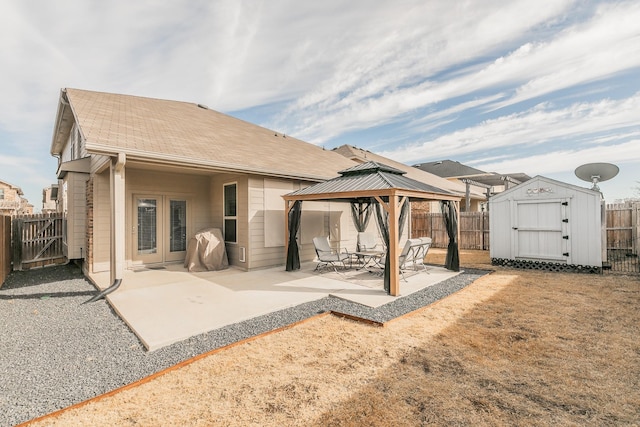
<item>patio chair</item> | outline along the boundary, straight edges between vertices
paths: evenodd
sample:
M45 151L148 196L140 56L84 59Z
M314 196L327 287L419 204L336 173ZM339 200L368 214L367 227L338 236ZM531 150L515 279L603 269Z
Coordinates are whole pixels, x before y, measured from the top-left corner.
M316 237L312 239L319 262L314 271L319 269L324 266L331 266L337 274L338 272L336 266L340 263L344 269L346 267L345 260L351 260L351 254L348 252L339 252L332 249L329 243L329 238L325 236L321 237Z
M384 249L382 245L378 243L374 234L369 232L359 232L357 236L357 251L373 251L378 250L383 251Z
M404 270L408 262L414 261L411 255L414 248L422 243L420 239L408 239L405 244L398 258L399 262L399 270L401 275L405 282L408 281L404 275ZM386 261L386 254L380 258L380 264L384 265Z

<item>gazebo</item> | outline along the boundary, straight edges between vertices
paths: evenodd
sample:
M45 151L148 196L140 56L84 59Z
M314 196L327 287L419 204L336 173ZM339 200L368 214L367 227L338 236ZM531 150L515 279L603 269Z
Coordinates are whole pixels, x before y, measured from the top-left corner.
M354 223L360 232L364 217L371 215L371 210L375 205L376 217L383 240L388 250L384 272L384 288L392 296L400 296L399 281L399 241L409 208L409 200L430 200L440 201L449 239L445 268L455 271L459 271L458 232L460 197L448 191L405 177L406 172L377 162L367 162L339 172L340 176L293 192L282 196L285 201L285 242L288 242L286 268L287 272L300 269L299 251L296 238L299 229L303 201L337 201L351 203Z

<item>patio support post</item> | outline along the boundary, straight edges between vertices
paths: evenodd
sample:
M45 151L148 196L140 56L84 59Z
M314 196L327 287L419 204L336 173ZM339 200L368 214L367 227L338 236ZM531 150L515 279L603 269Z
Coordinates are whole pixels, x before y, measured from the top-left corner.
M285 205L285 215L284 236L285 260L286 260L286 255L287 247L289 239L289 213L293 205L293 201L285 200L284 199Z
M110 168L111 186L110 184L111 217L111 242L110 273L111 285L117 280L122 280L124 274L125 264L125 238L126 234L125 223L125 171L126 155L123 153L119 153L111 162Z
M391 274L390 277L390 295L397 296L400 294L399 283L399 261L398 257L399 253L398 248L399 232L398 209L398 195L395 193L389 196L389 253L388 255L390 263L389 265Z
M470 210L470 201L471 203L470 196L470 189L471 183L468 181L466 181L465 201L465 212L469 212Z
M453 201L454 205L456 209L457 218L456 222L457 226L457 241L460 246L461 238L461 226L460 228L461 220L461 213L460 208L461 202L459 201Z

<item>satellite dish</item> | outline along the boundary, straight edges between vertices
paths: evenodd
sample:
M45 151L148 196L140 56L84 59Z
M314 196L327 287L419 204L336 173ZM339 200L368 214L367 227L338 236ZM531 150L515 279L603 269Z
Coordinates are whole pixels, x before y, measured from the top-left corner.
M608 163L590 163L579 166L575 171L575 175L582 180L593 183L592 190L600 191L598 183L608 180L618 175L619 169L616 165Z

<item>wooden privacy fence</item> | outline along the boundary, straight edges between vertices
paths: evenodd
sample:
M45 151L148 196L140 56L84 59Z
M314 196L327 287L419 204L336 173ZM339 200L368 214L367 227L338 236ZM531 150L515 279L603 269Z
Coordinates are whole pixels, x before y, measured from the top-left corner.
M64 232L64 217L62 213L27 215L15 217L12 222L13 246L13 270L21 270L53 264L57 264L66 262L63 240Z
M640 202L628 202L619 204L607 204L606 224L607 236L607 248L626 249L634 254L638 255L638 239L640 236L640 226L639 222L640 216Z
M11 271L11 217L7 216L0 216L0 288Z
M461 212L460 217L460 237L459 248L464 249L489 250L489 212ZM432 247L445 248L448 246L449 240L441 213L431 213L413 212L411 216L411 231L412 237L431 237L433 240Z
M612 271L629 272L640 272L640 260L639 256L640 236L640 202L628 202L619 204L608 204L606 212L607 256L607 261Z

